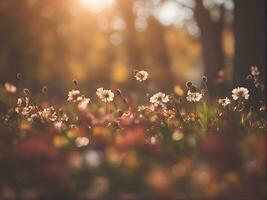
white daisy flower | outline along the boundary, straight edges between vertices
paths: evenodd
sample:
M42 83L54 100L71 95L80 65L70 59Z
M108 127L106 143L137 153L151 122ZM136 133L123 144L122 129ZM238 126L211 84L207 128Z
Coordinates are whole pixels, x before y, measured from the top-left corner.
M63 126L63 122L61 121L56 121L58 122L54 122L53 126L56 128L54 129L61 130Z
M53 106L52 106L48 108L44 108L43 111L39 111L39 114L44 121L53 121L53 122L57 120L57 114Z
M22 108L20 113L21 115L26 117L30 114L32 110L32 106L27 106L29 107L24 107Z
M70 119L69 118L65 112L61 117L60 115L60 121L66 122Z
M79 102L78 107L79 109L84 110L86 109L89 102L90 102L90 98L84 98Z
M218 103L224 107L225 107L231 103L231 100L227 97L223 99L220 99L219 98Z
M23 98L18 98L17 103L17 107L27 107L29 104L29 98L27 97Z
M155 105L164 104L168 102L169 102L169 96L164 93L160 92L159 92L155 94L150 98L150 103L154 104Z
M167 110L167 108L166 104L160 103L157 103L153 104L149 107L150 111L160 110L160 112L165 112L163 111Z
M249 90L246 88L242 87L238 87L232 90L232 94L233 92L232 96L234 100L236 100L240 98L248 99L249 97Z
M104 102L112 102L114 98L114 93L110 90L106 90L102 88L98 88L96 92L96 95Z
M135 77L137 81L141 82L147 80L148 76L148 72L147 72L143 70L142 71L138 71L135 75L134 77Z
M10 93L15 93L17 90L16 86L10 83L5 83L4 86L5 90Z
M38 113L33 113L35 114L31 114L30 117L29 116L27 120L31 122L35 120L40 119L40 117Z
M18 98L17 103L17 107L16 105L15 112L18 113L19 113L23 115L22 112L24 112L25 114L26 110L29 110L28 105L29 107L29 98L27 97L24 98Z
M102 88L98 88L96 92L96 95L101 99L103 97L103 93L104 89Z
M186 99L188 100L186 101L193 102L197 102L201 100L203 96L204 95L198 92L192 92L189 90L188 90Z
M137 106L139 107L137 108L138 112L142 112L146 110L148 108L146 106L142 105L141 106Z
M76 101L81 101L83 98L81 95L80 91L78 90L71 90L70 92L69 90L68 97L67 101L78 102Z
M21 107L23 103L23 99L22 98L18 98L17 102L17 106Z
M256 76L260 75L260 72L257 66L251 66L251 75Z
M121 117L122 119L127 118L134 118L134 114L132 113L133 112L127 111L123 113Z
M175 118L175 112L173 110L163 109L163 115L168 118L171 119Z

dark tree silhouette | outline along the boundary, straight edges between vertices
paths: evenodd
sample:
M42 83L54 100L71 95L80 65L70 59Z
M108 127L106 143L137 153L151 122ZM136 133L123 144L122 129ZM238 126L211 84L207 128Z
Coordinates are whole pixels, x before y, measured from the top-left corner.
M173 76L171 70L171 66L170 59L168 55L166 44L164 37L165 37L165 30L163 25L153 17L148 17L148 25L146 31L142 34L138 33L135 27L135 21L136 17L134 13L133 14L134 1L117 0L117 5L121 15L125 21L127 28L124 32L125 48L129 62L132 67L136 68L144 66L145 61L144 56L145 55L155 62L149 63L154 67L159 67L163 71L161 79L162 81L158 80L163 87L166 87L163 89L172 89L173 85ZM137 38L142 37L139 35L143 35L147 40L141 45ZM139 49L143 45L145 49Z
M160 23L160 22L153 17L149 17L151 18L148 18L148 27L146 33L146 41L144 45L146 49L147 54L151 57L152 64L154 67L158 67L162 72L162 77L159 77L157 81L162 82L160 85L164 85L166 88L164 89L171 89L171 91L174 84L174 79L175 79L171 69L171 61L168 52L167 45L165 39L165 30L166 30Z
M197 23L199 27L201 34L201 38L203 55L203 59L205 67L205 74L209 80L209 87L211 92L218 94L219 91L223 92L223 90L214 90L214 84L213 82L217 75L220 69L224 68L224 58L222 44L222 34L224 23L224 6L220 4L220 17L217 21L212 20L208 10L204 7L202 0L196 0L194 11L194 16Z
M244 84L244 77L249 73L249 69L251 65L256 65L259 67L263 74L265 74L266 68L266 5L266 0L255 0L251 1L247 0L235 0L234 19L235 50L234 67L234 78L233 83L235 87L240 84Z
M135 21L135 17L133 11L133 1L118 0L117 3L118 10L119 10L121 15L125 21L126 23L127 28L126 28L124 33L125 47L129 61L129 64L134 67L142 65L140 58L138 47L136 44L136 33L134 21Z

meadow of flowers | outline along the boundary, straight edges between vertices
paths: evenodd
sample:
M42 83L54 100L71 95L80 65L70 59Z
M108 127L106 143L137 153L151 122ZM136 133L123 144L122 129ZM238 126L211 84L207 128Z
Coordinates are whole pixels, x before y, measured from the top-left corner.
M206 77L202 77L202 85L199 89L189 80L184 87L176 87L173 94L166 94L162 91L142 97L146 102L142 105L138 105L138 100L129 97L127 93L118 89L114 90L103 88L97 88L95 94L86 95L79 87L78 81L73 79L73 86L68 93L64 102L53 105L49 101L49 88L43 87L40 96L32 95L29 88L21 88L10 83L5 83L1 90L0 149L0 197L7 199L14 199L18 198L31 199L41 197L59 197L96 198L109 197L132 198L161 197L194 198L239 197L258 198L264 198L266 187L266 108L264 98L264 85L261 81L259 69L252 65L250 73L246 78L252 89L241 86L232 89L227 97L222 97L215 100L209 97L208 81ZM133 77L138 85L145 85L150 76L148 71L135 71ZM258 95L257 101L250 101L256 90ZM24 75L17 74L18 80Z

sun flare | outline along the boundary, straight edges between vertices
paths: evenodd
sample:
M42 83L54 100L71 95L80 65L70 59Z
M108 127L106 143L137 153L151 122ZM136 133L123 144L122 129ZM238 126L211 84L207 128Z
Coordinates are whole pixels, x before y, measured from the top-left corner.
M93 12L97 13L102 11L105 8L113 4L114 2L114 0L80 0L81 4L92 11Z

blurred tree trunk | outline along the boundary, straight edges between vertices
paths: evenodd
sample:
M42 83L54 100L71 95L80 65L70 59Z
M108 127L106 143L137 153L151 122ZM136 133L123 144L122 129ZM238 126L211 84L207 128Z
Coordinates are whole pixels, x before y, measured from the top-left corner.
M129 64L133 67L142 66L140 59L138 47L136 44L135 38L136 34L135 25L135 17L133 11L133 1L117 0L117 5L121 15L125 21L126 25L124 36L126 52L127 55L129 60Z
M21 46L23 43L21 35L22 31L21 32L22 25L25 30L25 21L26 15L21 16L23 6L23 2L17 2L15 1L8 4L13 10L16 10L16 12L10 14L7 10L1 10L0 15L0 31L1 35L0 40L0 54L4 54L5 60L5 66L3 66L5 69L5 73L0 74L0 82L10 81L14 83L16 79L16 74L21 71L23 63L22 62L22 54L23 50ZM0 63L2 63L1 59Z
M266 11L266 0L234 0L235 5L234 14L234 24L235 46L234 71L234 78L233 82L234 86L244 84L245 78L250 72L250 65L257 65L262 72L262 74L265 74L266 60Z
M214 95L221 94L225 91L223 90L214 89L214 81L217 77L218 73L224 66L224 59L222 41L222 34L224 23L224 8L222 4L220 8L221 14L219 19L215 21L211 17L208 10L204 6L202 0L196 0L196 5L194 9L194 15L197 23L200 29L201 34L202 44L203 59L205 67L205 74L208 78L209 82L208 86L211 94Z
M162 71L161 79L164 79L164 81L159 81L159 84L164 87L164 89L172 89L173 85L173 75L171 71L171 64L169 59L166 45L164 37L165 37L164 27L154 18L150 17L148 20L148 27L145 34L147 39L144 45L148 48L144 50L149 54L155 62L154 64L152 63L153 67L160 67ZM143 49L139 49L140 44L138 44L138 33L135 28L135 20L136 18L133 12L134 2L135 1L117 0L118 9L126 23L126 28L124 33L126 53L128 57L131 66L137 69L141 66L144 66L144 61L142 53Z
M171 69L171 62L168 53L167 45L165 39L165 26L164 28L162 24L153 17L149 17L151 18L148 18L148 27L146 31L146 41L145 48L146 46L146 51L149 55L151 58L152 63L153 67L158 67L161 72L161 76L157 78L157 80L160 84L160 85L165 87L164 89L173 91L173 89L175 77L174 76Z

